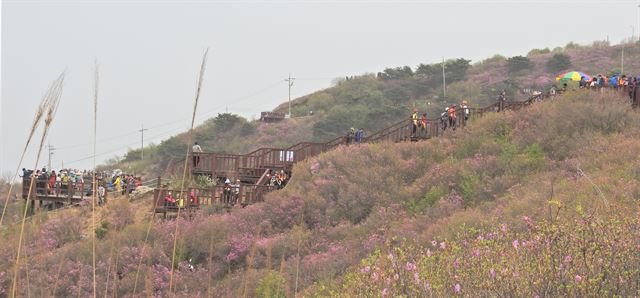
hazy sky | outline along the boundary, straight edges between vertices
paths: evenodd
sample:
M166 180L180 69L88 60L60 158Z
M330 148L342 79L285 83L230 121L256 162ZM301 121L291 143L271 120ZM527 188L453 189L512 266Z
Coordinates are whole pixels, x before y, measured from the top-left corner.
M439 62L443 56L449 58L463 57L478 61L498 53L508 56L523 55L533 48L561 46L571 41L585 44L609 38L614 44L630 36L633 26L637 27L638 1L567 0L563 1L198 1L97 1L40 1L16 0L2 2L2 65L0 173L4 174L15 169L37 105L50 82L66 69L67 75L61 103L48 140L57 149L52 159L53 167L91 168L92 140L92 78L94 58L100 65L100 90L98 122L98 162L140 146L140 127L150 128L145 133L145 143L160 141L188 128L200 59L205 48L211 47L199 109L198 123L225 110L248 117L257 116L261 111L270 110L287 99L287 84L282 80L291 72L297 79L291 94L296 97L330 86L333 78L379 71L387 67ZM35 150L31 150L24 167L34 167ZM47 156L45 152L39 166L46 165Z

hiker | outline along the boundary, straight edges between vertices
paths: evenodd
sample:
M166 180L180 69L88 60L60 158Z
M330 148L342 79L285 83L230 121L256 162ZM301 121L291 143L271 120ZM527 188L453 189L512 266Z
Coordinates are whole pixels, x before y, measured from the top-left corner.
M417 131L418 123L418 116L417 109L415 108L413 108L413 112L411 116L412 128L412 137L415 137Z
M504 91L501 91L498 97L498 112L500 112L504 110L504 108L506 100L506 90L502 90Z
M103 206L105 203L105 196L106 190L105 188L101 183L98 187L97 191L98 197L98 204L99 206Z
M176 200L172 195L172 193L170 192L168 192L164 199L165 203L165 206L175 206Z
M605 81L606 81L602 74L598 74L597 79L597 87L600 88L604 87L605 85Z
M362 128L361 128L357 130L355 134L355 138L357 143L363 142L362 141L364 136L364 132Z
M470 114L470 110L468 105L468 101L464 99L461 106L464 117L465 123L469 118Z
M457 119L456 112L456 106L452 104L448 111L448 114L449 126L453 128L454 131L456 128L456 117Z
M122 178L119 174L115 179L113 184L114 184L117 193L122 191Z
M422 132L423 136L426 136L427 121L427 117L426 113L423 113L421 118L420 121L420 125Z
M195 142L192 148L193 160L193 166L197 168L200 161L200 158L199 153L203 152L202 149L198 143L199 142Z
M199 202L198 198L194 189L193 188L190 192L189 197L189 205L192 206L199 206Z
M235 205L238 201L240 197L240 193L241 181L240 179L236 179L236 183L237 184L233 185L233 194L232 205Z
M618 74L616 74L609 78L608 83L609 83L609 87L614 88L618 88Z
M347 132L346 139L346 144L348 145L352 143L355 136L355 129L353 127Z
M440 118L441 128L444 132L446 130L448 121L449 108L447 107L445 107L445 109L443 113L441 113Z
M51 175L49 178L49 194L55 193L55 189L57 177L55 170L52 170Z
M587 82L585 77L583 76L582 76L579 82L579 88L581 89L586 87L587 86Z
M227 178L224 183L223 190L223 203L228 204L230 201L232 189L230 184L230 180Z
M66 172L62 172L61 182L61 194L68 194L69 186L69 177Z

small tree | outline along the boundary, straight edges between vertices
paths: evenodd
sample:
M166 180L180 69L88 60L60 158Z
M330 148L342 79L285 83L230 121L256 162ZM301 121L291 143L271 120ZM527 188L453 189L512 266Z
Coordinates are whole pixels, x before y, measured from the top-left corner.
M522 56L515 56L508 59L507 60L507 65L509 73L515 73L520 71L529 69L533 68L534 64L533 63L529 58Z
M282 298L286 297L285 290L285 280L283 276L279 273L275 271L270 271L267 275L260 280L256 289L256 297L265 298Z
M382 78L390 80L394 80L405 79L413 77L413 70L408 66L403 66L405 67L387 68L386 68L381 76L382 76Z
M554 55L547 61L546 66L548 71L556 73L557 72L569 69L572 65L570 57L564 54L559 53Z

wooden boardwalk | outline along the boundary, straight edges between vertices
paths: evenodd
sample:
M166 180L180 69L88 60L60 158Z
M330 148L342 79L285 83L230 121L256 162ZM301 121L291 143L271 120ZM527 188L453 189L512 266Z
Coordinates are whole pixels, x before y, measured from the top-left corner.
M192 176L204 175L216 181L223 181L227 179L237 179L241 180L237 192L234 187L231 199L222 184L207 188L188 188L182 191L169 188L158 183L154 193L153 207L156 212L165 214L177 211L181 208L192 211L208 205L218 205L228 208L237 205L245 206L263 200L265 194L277 188L268 185L269 181L267 174L271 172L284 171L291 177L294 164L341 146L347 146L351 143L345 135L326 142L302 142L287 148L261 148L246 154L230 154L210 152L190 153L189 158L189 170ZM433 119L428 119L423 127L418 127L414 134L412 119L406 119L378 131L362 139L359 143L368 143L421 141L440 136L444 133L445 129L460 129L465 127L467 122L475 118L479 118L488 113L509 110L518 110L534 102L540 95L524 101L512 102L499 102L483 108L468 108L469 114L467 119L461 107L457 106L457 120L454 127L446 127L443 123L441 118ZM193 160L199 160L195 165Z

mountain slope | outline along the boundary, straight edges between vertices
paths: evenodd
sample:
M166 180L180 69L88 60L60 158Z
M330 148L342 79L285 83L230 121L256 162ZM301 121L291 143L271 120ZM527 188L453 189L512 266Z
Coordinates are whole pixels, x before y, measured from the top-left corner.
M463 130L421 143L378 144L343 147L295 165L293 178L284 190L270 193L264 202L222 215L206 208L193 219L180 221L177 255L179 262L175 275L177 296L207 296L208 292L220 297L254 296L280 294L292 297L296 289L310 296L340 296L423 293L426 278L437 295L453 295L459 283L462 293L472 293L488 282L492 286L488 295L513 292L541 294L525 280L546 281L547 272L533 266L514 275L512 270L530 264L548 264L537 256L558 260L570 254L576 265L549 285L564 285L556 294L578 295L594 289L603 279L607 281L602 291L605 295L638 293L637 284L627 281L638 280L637 230L639 183L640 115L630 110L627 99L610 94L573 92L554 100L536 104L519 112L492 114L471 123ZM101 213L106 231L97 246L99 288L105 290L107 272L111 277L107 294L132 295L138 261L143 260L136 292L167 297L175 221L154 221L147 248L142 245L149 222L131 211L145 207L114 199ZM27 240L31 293L47 294L53 280L56 284L56 296L91 295L91 247L82 226L91 210L85 208L44 215L29 225ZM17 230L13 227L3 233L0 263L0 290L7 290L13 250ZM523 242L533 241L537 233L528 232L523 216L545 237L556 237L561 245L545 251L529 250ZM604 256L607 262L592 261L581 265L580 248L590 241L598 244L598 256ZM585 237L587 228L569 228L582 219L594 224L605 233ZM499 241L475 243L477 237L497 230ZM467 255L480 248L482 258L474 264ZM499 278L496 282L486 281L491 268L498 271ZM421 258L428 250L438 254L436 261ZM611 279L599 276L599 271L625 278ZM25 274L19 281L21 290L28 288ZM529 253L515 254L510 251L515 246ZM420 289L411 283L417 271ZM432 240L445 245L444 249L432 247ZM586 282L575 286L576 274ZM372 272L377 272L379 280L372 280ZM188 259L195 267L193 271L188 269ZM443 270L428 273L434 266Z

